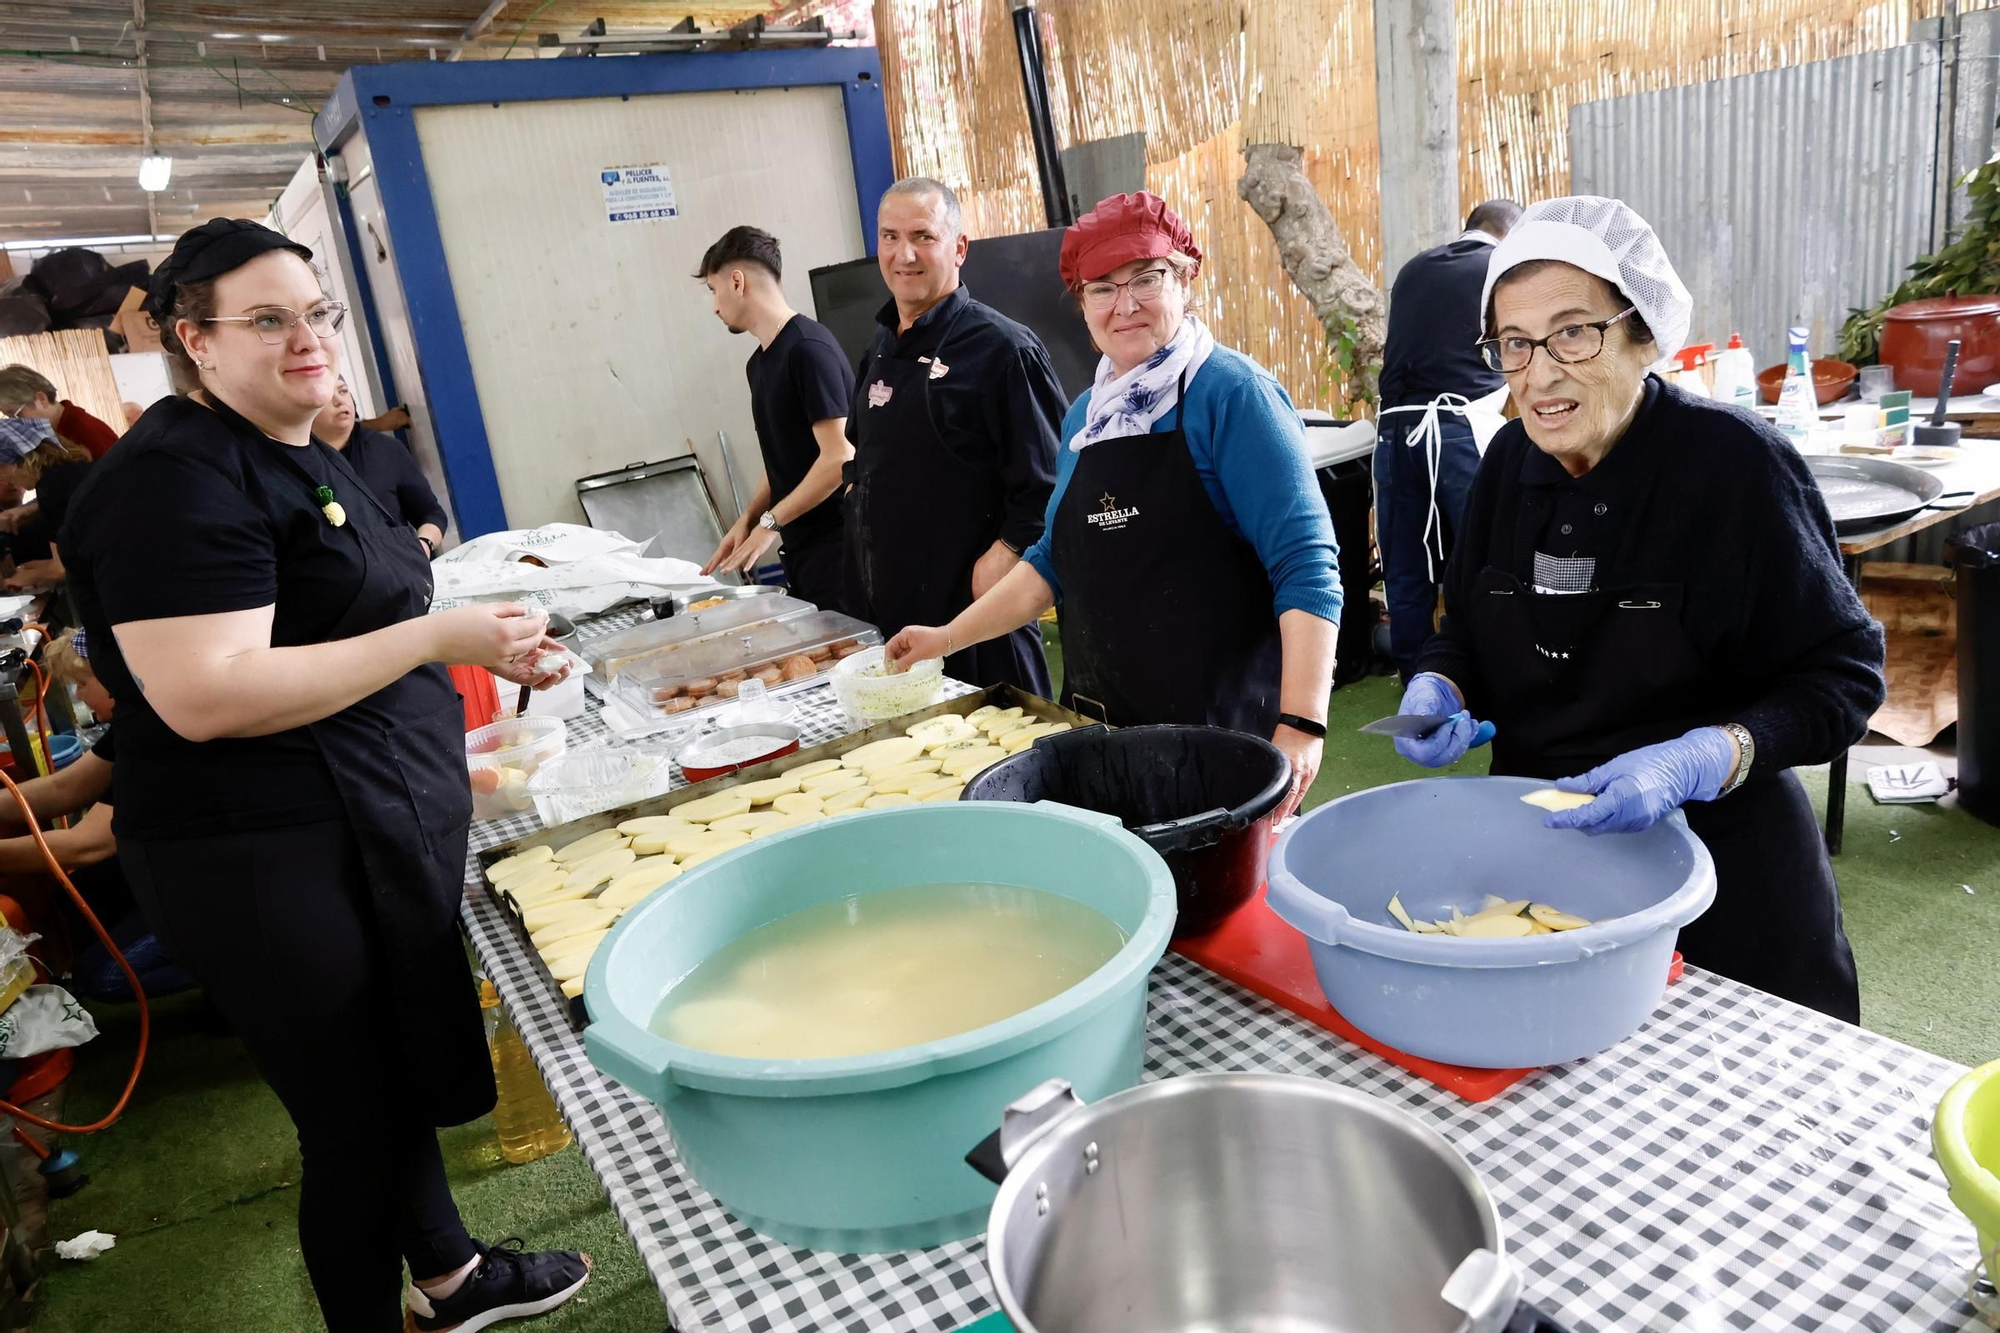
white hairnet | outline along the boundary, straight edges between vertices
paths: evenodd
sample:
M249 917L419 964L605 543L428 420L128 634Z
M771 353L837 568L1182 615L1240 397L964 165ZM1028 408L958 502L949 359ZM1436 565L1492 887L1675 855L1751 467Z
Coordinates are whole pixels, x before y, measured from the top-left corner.
M1606 280L1624 293L1656 337L1660 360L1671 357L1688 343L1693 302L1649 224L1621 200L1576 195L1533 203L1491 253L1481 298L1480 316L1483 326L1496 282L1511 269L1536 260L1559 260Z

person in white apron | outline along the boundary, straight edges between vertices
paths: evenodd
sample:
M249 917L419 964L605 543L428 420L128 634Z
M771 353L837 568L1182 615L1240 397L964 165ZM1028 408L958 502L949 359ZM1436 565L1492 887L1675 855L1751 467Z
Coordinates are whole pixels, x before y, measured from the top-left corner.
M1432 628L1439 584L1485 444L1500 427L1505 390L1502 378L1483 363L1474 345L1479 337L1478 297L1490 251L1522 211L1512 200L1493 200L1474 208L1460 237L1416 255L1404 265L1392 285L1373 476L1376 506L1376 537L1382 563L1389 622L1390 655L1405 683Z

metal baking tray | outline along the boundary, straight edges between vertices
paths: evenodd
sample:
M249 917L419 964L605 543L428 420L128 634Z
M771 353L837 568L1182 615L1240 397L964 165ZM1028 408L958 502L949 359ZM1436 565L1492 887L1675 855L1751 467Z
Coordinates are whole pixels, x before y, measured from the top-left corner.
M689 785L615 810L605 811L478 852L479 887L498 902L548 990L566 1005L572 1025L579 1031L589 1022L582 998L568 999L545 967L522 922L521 910L509 895L496 890L485 878L485 870L496 862L543 844L554 850L629 819L669 814L680 805L730 788L774 776L804 764L836 758L860 746L906 733L909 727L929 718L951 714L963 716L983 706L1018 707L1042 721L1067 723L1078 730L1097 722L1007 684L945 701L814 746L725 775Z

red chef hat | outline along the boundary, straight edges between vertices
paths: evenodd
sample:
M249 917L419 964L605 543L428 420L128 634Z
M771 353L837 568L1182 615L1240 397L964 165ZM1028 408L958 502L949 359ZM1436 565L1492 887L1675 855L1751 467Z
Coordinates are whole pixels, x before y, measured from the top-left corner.
M1202 254L1185 222L1158 196L1145 192L1117 194L1102 201L1066 230L1060 253L1060 276L1072 292L1134 260L1165 257L1177 251L1192 257L1198 274Z

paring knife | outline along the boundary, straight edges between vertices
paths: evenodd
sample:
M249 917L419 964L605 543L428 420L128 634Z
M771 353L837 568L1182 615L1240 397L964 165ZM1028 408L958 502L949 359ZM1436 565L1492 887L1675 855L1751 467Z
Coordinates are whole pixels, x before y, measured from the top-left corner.
M1390 716L1366 724L1357 729L1362 733L1397 738L1421 738L1429 736L1459 718L1469 716L1464 710L1446 717L1420 714ZM1490 722L1481 722L1477 728L1469 748L1477 748L1490 742L1495 734L1495 726Z

